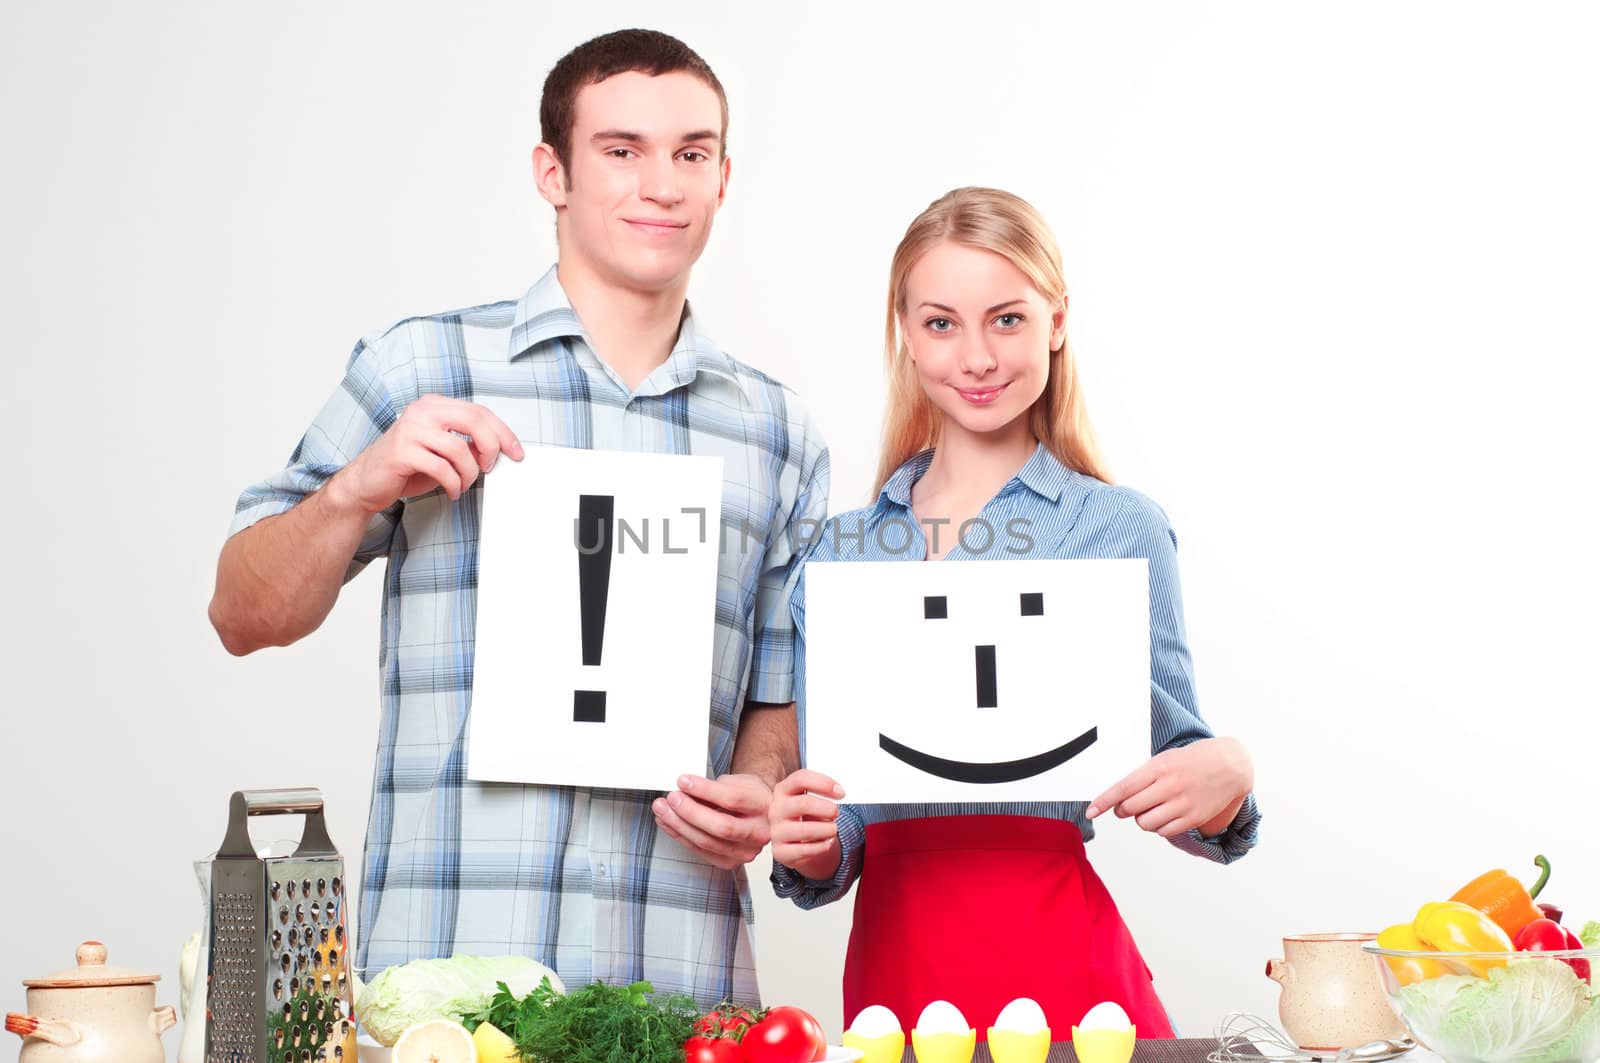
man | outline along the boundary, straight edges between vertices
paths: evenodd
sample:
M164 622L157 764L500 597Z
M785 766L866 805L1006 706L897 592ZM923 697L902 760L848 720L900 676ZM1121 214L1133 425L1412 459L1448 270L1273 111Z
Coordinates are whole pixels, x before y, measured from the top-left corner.
M687 993L702 1003L758 1000L748 930L751 914L744 866L766 843L771 787L798 763L791 688L792 636L786 593L805 530L826 513L827 449L793 392L720 352L700 331L685 302L688 280L728 188L726 96L708 65L683 43L661 33L630 29L585 42L551 69L541 103L541 142L532 154L537 190L555 208L559 263L519 300L408 320L357 345L343 381L281 472L242 494L209 614L225 646L236 655L297 640L321 625L344 583L375 557L387 556L381 661L382 710L355 963L369 971L423 955L525 953L554 968L568 984L648 978L658 990ZM673 794L477 783L466 779L482 479L501 458L523 458L522 438L534 444L723 455L725 548L719 553L708 778L686 774Z

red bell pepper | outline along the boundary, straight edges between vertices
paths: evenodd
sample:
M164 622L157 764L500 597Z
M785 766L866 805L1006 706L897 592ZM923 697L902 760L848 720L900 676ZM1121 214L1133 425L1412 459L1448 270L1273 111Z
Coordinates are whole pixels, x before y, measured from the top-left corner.
M1581 980L1589 983L1591 974L1591 963L1588 958L1579 957L1566 960ZM1562 927L1566 940L1566 949L1579 949L1584 948L1582 940L1572 930Z
M1514 940L1514 947L1519 951L1558 951L1570 949L1580 949L1584 947L1577 935L1549 918L1541 918L1531 922L1520 931ZM1563 959L1585 983L1590 980L1591 968L1590 961L1582 956Z

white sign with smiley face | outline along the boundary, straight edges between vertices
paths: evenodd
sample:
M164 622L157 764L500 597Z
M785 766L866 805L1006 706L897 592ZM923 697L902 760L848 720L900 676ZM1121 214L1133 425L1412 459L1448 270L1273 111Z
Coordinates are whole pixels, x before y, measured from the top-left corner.
M1148 758L1150 737L1150 671L1148 565L1144 559L945 561L941 562L819 562L806 566L806 765L838 779L853 803L1090 800Z

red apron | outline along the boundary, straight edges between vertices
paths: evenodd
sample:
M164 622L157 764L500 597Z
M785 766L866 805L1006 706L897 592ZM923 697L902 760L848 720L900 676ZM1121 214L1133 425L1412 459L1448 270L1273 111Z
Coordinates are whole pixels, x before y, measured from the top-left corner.
M1023 816L968 815L903 820L869 825L844 973L844 1019L847 1023L873 1003L889 1007L909 1032L926 1004L943 998L958 1007L983 1041L1002 1008L1013 999L1029 996L1040 1004L1057 1042L1069 1039L1071 1029L1095 1003L1113 1000L1129 1014L1140 1038L1171 1038L1175 1036L1142 957L1107 890L1088 862L1079 828L1066 821Z

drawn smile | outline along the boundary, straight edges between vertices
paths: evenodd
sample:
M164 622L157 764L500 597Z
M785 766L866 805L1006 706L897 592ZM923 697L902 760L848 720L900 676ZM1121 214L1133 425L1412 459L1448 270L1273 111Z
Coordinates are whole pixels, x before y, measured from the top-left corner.
M1063 764L1085 750L1097 740L1097 728L1092 728L1065 744L1041 754L1016 760L990 763L978 763L945 759L910 748L880 733L878 746L893 757L925 773L955 782L983 784L1008 783L1039 775Z

